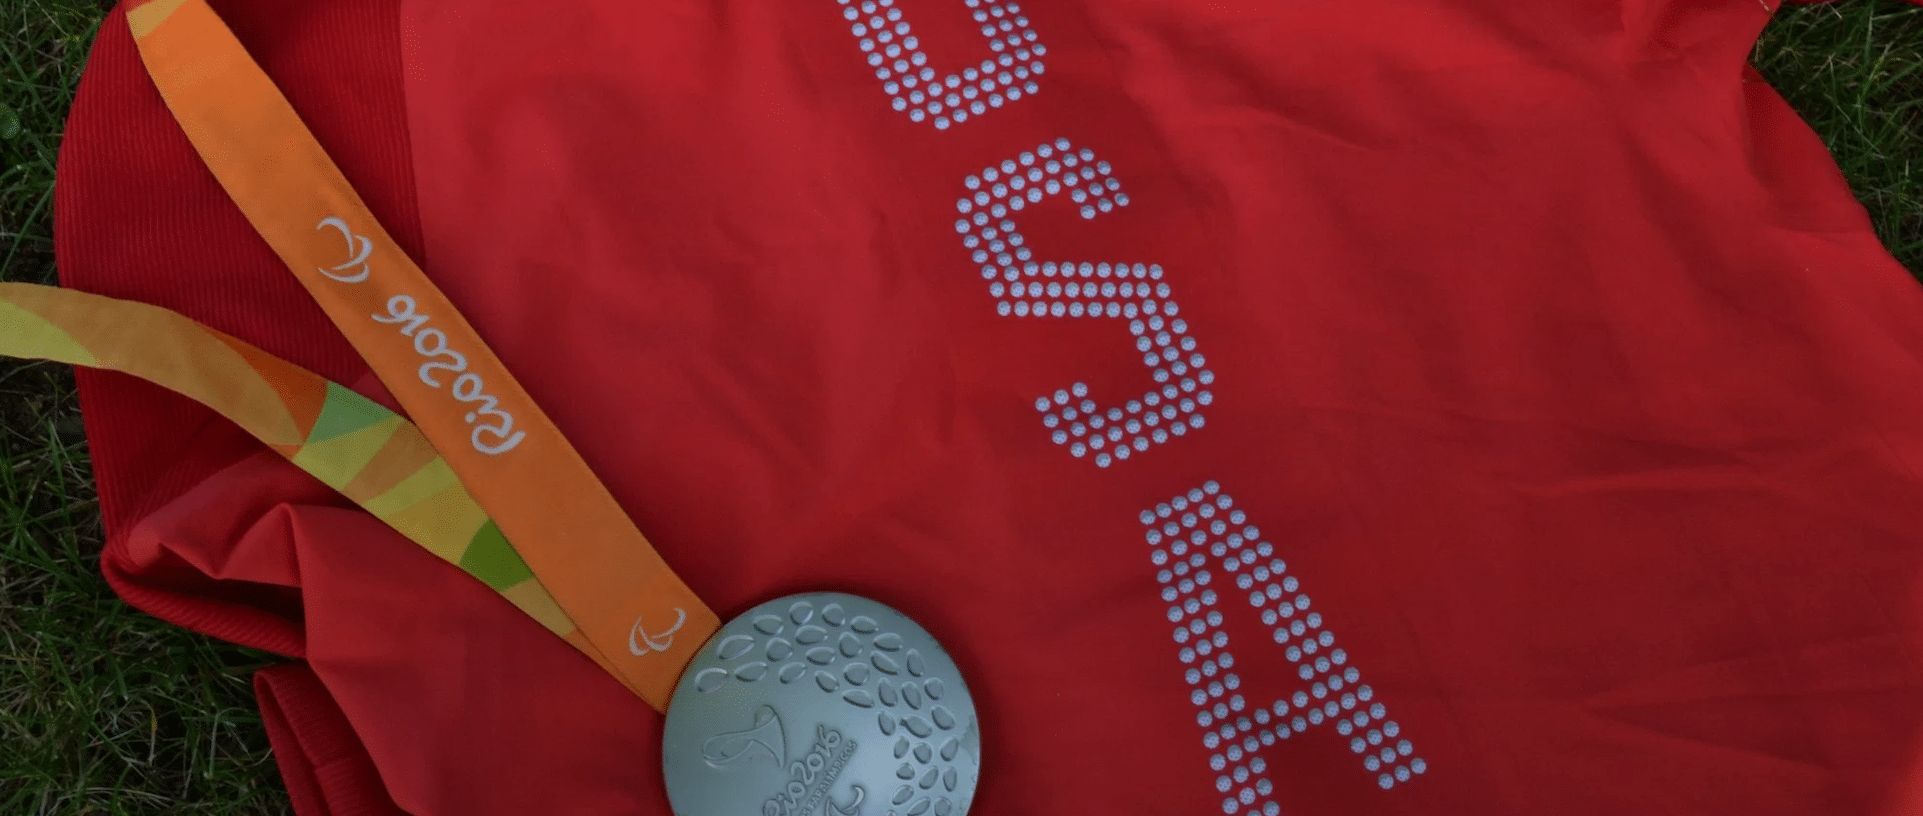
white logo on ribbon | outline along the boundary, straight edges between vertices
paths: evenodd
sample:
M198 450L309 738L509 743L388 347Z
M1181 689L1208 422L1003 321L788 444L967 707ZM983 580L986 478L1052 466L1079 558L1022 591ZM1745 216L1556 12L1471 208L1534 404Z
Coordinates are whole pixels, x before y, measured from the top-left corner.
M347 248L352 258L346 262L328 269L318 269L319 273L331 279L345 283L358 283L366 281L371 276L367 261L371 254L373 247L371 240L367 237L354 234L343 220L337 217L329 217L317 224L316 230L332 227L340 232L347 244ZM358 274L341 274L357 267Z
M634 656L642 656L651 652L664 652L673 647L673 635L683 627L687 619L686 611L676 607L678 618L676 623L666 631L658 635L650 635L643 628L643 616L638 616L631 629L628 643L630 651Z

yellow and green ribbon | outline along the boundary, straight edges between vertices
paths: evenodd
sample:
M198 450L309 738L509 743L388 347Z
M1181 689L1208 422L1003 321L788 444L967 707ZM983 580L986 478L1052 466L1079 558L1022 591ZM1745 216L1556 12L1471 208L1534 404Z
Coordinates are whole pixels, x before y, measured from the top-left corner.
M160 307L56 288L0 282L0 355L57 362L125 373L185 395L222 414L294 464L359 505L416 544L481 581L547 628L580 648L586 645L574 624L416 426L373 400L240 340Z

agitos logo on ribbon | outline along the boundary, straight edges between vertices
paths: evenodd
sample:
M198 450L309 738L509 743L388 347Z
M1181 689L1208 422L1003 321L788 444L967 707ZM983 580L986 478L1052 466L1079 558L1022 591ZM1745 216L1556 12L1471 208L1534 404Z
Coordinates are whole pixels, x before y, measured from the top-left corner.
M347 242L348 251L355 254L347 261L329 268L318 270L320 274L338 282L354 284L365 282L372 273L367 261L373 250L372 240L351 231L343 219L331 216L320 222L315 229L322 230L330 228L337 230Z
M720 623L658 555L579 455L464 318L386 233L289 104L204 0L152 0L129 10L128 19L143 61L162 96L201 157L253 225L381 378L481 507L487 511L578 629L568 638L657 709L665 709L681 671ZM641 631L636 620L677 621L679 637Z

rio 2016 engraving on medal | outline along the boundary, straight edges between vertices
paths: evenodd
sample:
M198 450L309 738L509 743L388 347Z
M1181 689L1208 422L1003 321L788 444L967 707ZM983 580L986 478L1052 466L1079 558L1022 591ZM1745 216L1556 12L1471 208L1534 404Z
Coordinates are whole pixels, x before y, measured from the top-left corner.
M791 596L762 604L723 626L701 649L679 682L666 717L663 758L667 791L676 816L964 816L972 801L980 770L980 734L972 699L954 663L929 633L894 609L864 598L836 592Z

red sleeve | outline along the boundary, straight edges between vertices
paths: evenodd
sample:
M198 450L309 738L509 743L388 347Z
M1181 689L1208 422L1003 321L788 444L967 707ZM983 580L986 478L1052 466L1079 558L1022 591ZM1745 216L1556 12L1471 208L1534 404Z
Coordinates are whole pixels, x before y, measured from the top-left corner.
M59 267L66 286L170 307L338 380L354 383L367 370L290 278L203 167L142 70L121 8L103 22L71 113L60 159L56 212ZM297 658L307 653L301 585L285 544L289 502L339 506L343 501L201 405L128 376L81 368L77 374L108 540L101 566L111 586L129 603L164 620L223 639ZM384 811L330 807L328 801L386 801L379 779L366 774L314 776L331 754L365 752L341 721L316 718L310 712L336 710L321 683L287 681L291 668L261 673L258 686L277 757L302 815ZM335 64L334 83L316 83L322 66L293 52L294 30L253 28L249 42L276 72L309 78L288 91L310 102L356 95L368 115L341 123L402 135L391 65L366 52ZM374 182L363 189L405 245L414 239L404 198L389 193L405 187L405 147L388 140L351 139L341 126L318 126L355 178ZM224 485L226 513L201 517L182 497L211 484ZM172 547L153 533L169 524L184 524L208 548ZM328 25L375 13L377 4L335 4ZM220 11L245 26L247 4L216 3ZM324 744L326 754L306 755L302 748Z

